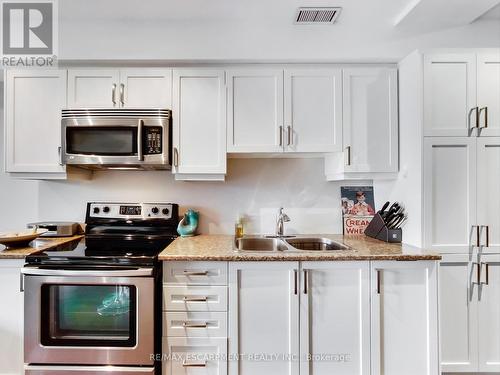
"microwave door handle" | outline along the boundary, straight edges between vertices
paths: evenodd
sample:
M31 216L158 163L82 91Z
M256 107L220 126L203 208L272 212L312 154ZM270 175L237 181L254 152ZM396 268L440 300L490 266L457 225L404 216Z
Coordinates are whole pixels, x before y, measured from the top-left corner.
M137 152L139 162L144 160L143 149L142 145L143 135L144 121L141 119L138 120L137 139Z

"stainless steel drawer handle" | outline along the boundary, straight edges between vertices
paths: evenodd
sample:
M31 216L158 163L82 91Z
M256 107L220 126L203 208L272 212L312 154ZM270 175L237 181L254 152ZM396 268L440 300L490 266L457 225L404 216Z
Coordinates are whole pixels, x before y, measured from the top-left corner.
M204 296L205 297L196 297L184 296L183 299L183 301L188 302L206 302L208 301L208 297Z
M206 367L207 363L206 361L198 363L188 363L184 360L182 364L183 367Z
M183 275L188 276L208 276L209 272L207 271L192 271L184 270L183 273Z
M208 326L208 322L200 323L196 323L188 321L184 321L183 323L182 321L182 326L186 328L207 328Z

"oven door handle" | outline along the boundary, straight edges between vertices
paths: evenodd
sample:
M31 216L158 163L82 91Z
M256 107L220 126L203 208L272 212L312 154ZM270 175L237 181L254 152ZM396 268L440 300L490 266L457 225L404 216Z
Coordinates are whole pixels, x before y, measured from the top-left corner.
M43 276L70 276L77 277L81 276L90 277L126 277L149 276L153 275L153 268L142 268L122 270L80 270L58 269L51 269L31 267L25 267L21 269L22 274L26 275Z

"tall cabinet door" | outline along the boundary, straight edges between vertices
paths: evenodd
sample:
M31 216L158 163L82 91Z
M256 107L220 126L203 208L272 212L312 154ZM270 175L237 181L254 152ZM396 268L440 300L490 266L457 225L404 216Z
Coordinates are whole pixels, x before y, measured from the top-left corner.
M370 269L369 262L302 262L300 297L300 345L301 375L341 374L364 375L370 374L370 304L369 275Z
M355 68L343 70L343 144L346 155L346 172L398 172L398 125L397 70L390 68Z
M424 136L469 136L469 129L476 125L475 112L469 113L476 105L476 53L464 53L462 54L429 54L424 57Z
M477 233L474 227L476 223L476 138L462 137L432 137L424 139L424 243L425 247L444 253L472 253L472 247L477 245Z
M66 105L66 70L6 70L5 95L5 132L6 172L55 173L64 176L65 170L60 161L61 143L61 111Z
M439 283L440 334L441 356L441 367L443 372L477 372L478 360L478 352L477 311L478 285L477 281L479 269L477 262L471 262L472 255L466 254L445 254L440 262Z
M292 152L336 152L342 150L342 75L340 69L286 69L285 74L284 86L285 100L285 150Z
M68 108L118 108L120 105L120 84L119 70L77 69L70 69L68 72Z
M477 54L477 104L481 110L480 120L481 132L481 136L500 136L500 48L494 52L484 53Z
M488 254L486 255L481 255L481 263L482 267L481 274L481 286L479 296L478 310L479 336L479 372L500 372L500 254Z
M228 93L227 140L227 152L282 152L283 145L283 69L276 69L260 68L258 69L233 69L227 71Z
M371 275L372 303L371 307L372 375L434 375L439 374L438 352L438 316L437 295L437 277L436 262L431 261L409 262L386 261L372 263Z
M163 108L170 109L172 104L172 69L147 69L141 68L139 69L126 69L120 71L120 96L121 106L125 108Z
M226 92L224 78L224 71L212 69L176 69L173 73L173 144L174 148L173 163L173 172L180 174L226 174Z
M233 356L240 355L239 360L229 360L229 375L280 374L297 375L299 371L299 363L298 359L299 349L299 325L298 262L230 262L229 267L229 354ZM277 356L266 359L262 357L253 358L249 356L259 354Z
M500 137L477 138L477 223L482 226L480 229L481 238L480 239L482 253L500 253Z

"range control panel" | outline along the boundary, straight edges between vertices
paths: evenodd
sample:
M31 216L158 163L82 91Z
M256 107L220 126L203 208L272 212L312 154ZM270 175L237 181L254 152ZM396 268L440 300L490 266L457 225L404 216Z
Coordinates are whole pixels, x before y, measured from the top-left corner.
M173 204L159 203L91 203L89 209L89 216L96 218L123 219L171 219L173 211Z

